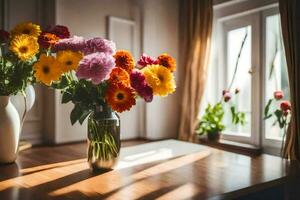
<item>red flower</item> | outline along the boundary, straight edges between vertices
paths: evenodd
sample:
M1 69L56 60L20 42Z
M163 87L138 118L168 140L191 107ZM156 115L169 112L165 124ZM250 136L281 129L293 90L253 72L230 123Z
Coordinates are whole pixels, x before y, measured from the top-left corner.
M279 100L283 98L284 96L283 92L281 91L275 91L274 94L274 98L277 100Z
M222 96L223 96L227 93L229 93L229 91L224 89L222 92Z
M70 37L70 33L68 28L65 26L59 25L57 25L53 27L49 27L47 30L47 32L54 34L61 39L68 38Z
M289 114L289 110L285 111L283 111L283 115L286 116Z
M231 99L231 94L228 92L227 92L222 96L224 97L224 101L227 102Z
M282 101L280 105L280 107L283 112L287 112L287 111L291 110L291 105L289 101Z
M44 32L39 36L38 41L39 45L44 48L46 49L49 48L49 47L54 45L59 39L56 35L51 33Z
M3 42L9 39L10 34L6 31L1 29L0 32L0 41Z

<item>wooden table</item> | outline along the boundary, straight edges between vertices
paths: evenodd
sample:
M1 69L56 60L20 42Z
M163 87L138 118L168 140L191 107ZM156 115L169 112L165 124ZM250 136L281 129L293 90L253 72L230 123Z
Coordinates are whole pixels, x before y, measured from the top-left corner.
M262 190L283 183L288 172L288 162L278 157L268 155L264 155L253 157L232 153L207 147L208 151L202 151L170 159L139 165L132 167L96 174L91 172L87 165L85 157L86 147L86 143L81 143L51 147L37 147L21 152L16 164L0 166L0 200L10 200L23 199L25 200L44 199L123 199L127 200L134 199L182 199L231 198ZM133 145L144 141L137 141L132 143L128 142L123 143L124 146Z

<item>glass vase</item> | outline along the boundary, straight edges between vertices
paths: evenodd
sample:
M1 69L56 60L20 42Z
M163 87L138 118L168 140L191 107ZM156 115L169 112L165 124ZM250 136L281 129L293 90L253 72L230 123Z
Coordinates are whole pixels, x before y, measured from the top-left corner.
M103 105L98 107L88 118L88 161L90 166L94 171L101 170L109 170L113 169L116 165L118 161L120 149L120 119L118 115L107 105Z

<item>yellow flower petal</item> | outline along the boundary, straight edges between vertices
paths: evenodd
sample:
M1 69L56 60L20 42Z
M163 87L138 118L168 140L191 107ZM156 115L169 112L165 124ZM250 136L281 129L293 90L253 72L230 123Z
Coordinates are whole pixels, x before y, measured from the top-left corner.
M69 51L59 51L57 54L57 59L61 68L63 72L67 72L73 70L77 71L78 65L80 61L83 57L83 54L79 52L75 52L71 51L67 50Z
M146 79L147 84L150 85L150 86L153 90L154 95L165 96L174 92L176 87L175 81L173 75L169 69L163 66L159 65L149 65L142 69L142 71Z
M62 71L59 66L59 62L52 56L47 56L44 54L42 54L39 59L34 65L33 67L35 72L34 75L36 77L37 81L41 82L49 86L50 86L53 81L57 81L59 80L61 75L62 75Z
M39 46L36 38L28 35L22 34L24 35L19 35L13 38L13 39L10 44L10 50L18 56L22 61L26 61L29 60L37 54L39 49Z

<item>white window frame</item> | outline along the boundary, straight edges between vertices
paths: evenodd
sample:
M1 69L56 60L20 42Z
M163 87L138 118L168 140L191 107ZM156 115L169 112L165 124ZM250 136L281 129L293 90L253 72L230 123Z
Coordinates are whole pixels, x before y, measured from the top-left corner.
M219 58L224 65L222 66L226 66L225 68L219 67L218 70L222 77L223 75L222 81L219 81L220 87L218 88L226 86L229 81L230 80L226 80L227 74L227 46L227 35L229 31L251 25L251 56L252 54L251 63L251 68L252 72L251 81L251 93L253 94L251 97L251 130L250 137L228 134L223 134L223 139L235 141L244 143L253 144L258 146L260 142L259 135L254 133L259 133L259 119L255 116L258 116L260 112L260 108L258 106L254 106L259 104L260 99L260 79L259 75L260 65L260 60L258 59L260 54L259 42L260 34L259 36L260 31L259 16L256 14L248 14L243 16L239 16L227 19L222 19L222 18L218 20L220 33L220 37L222 46L219 51Z
M279 14L279 10L277 6L276 8L269 9L262 12L262 36L263 40L262 44L263 46L262 59L262 65L263 65L261 73L262 85L262 100L261 98L262 105L266 105L265 94L265 86L266 82L265 75L266 70L265 69L266 47L266 20L268 16ZM278 155L279 153L280 155L280 151L282 144L282 140L271 139L267 139L266 136L265 125L265 121L263 120L261 125L262 141L262 148L263 146L265 152Z
M222 6L219 5L215 6L215 15L214 19L215 27L214 39L216 40L214 48L216 56L216 60L214 64L218 66L215 73L218 75L218 81L216 87L217 91L221 91L227 83L225 71L221 66L227 65L225 57L227 35L226 31L249 25L251 25L252 34L252 59L251 57L252 65L252 95L251 110L252 108L251 117L251 137L223 134L223 139L255 145L263 148L264 152L270 153L275 155L279 155L282 141L271 139L266 139L265 127L265 123L263 119L263 112L265 105L265 51L265 36L266 32L265 28L266 22L266 17L279 13L278 8L278 4L276 1L268 0L261 0L261 2L255 1L257 5L247 10L243 4L238 2L228 5Z

